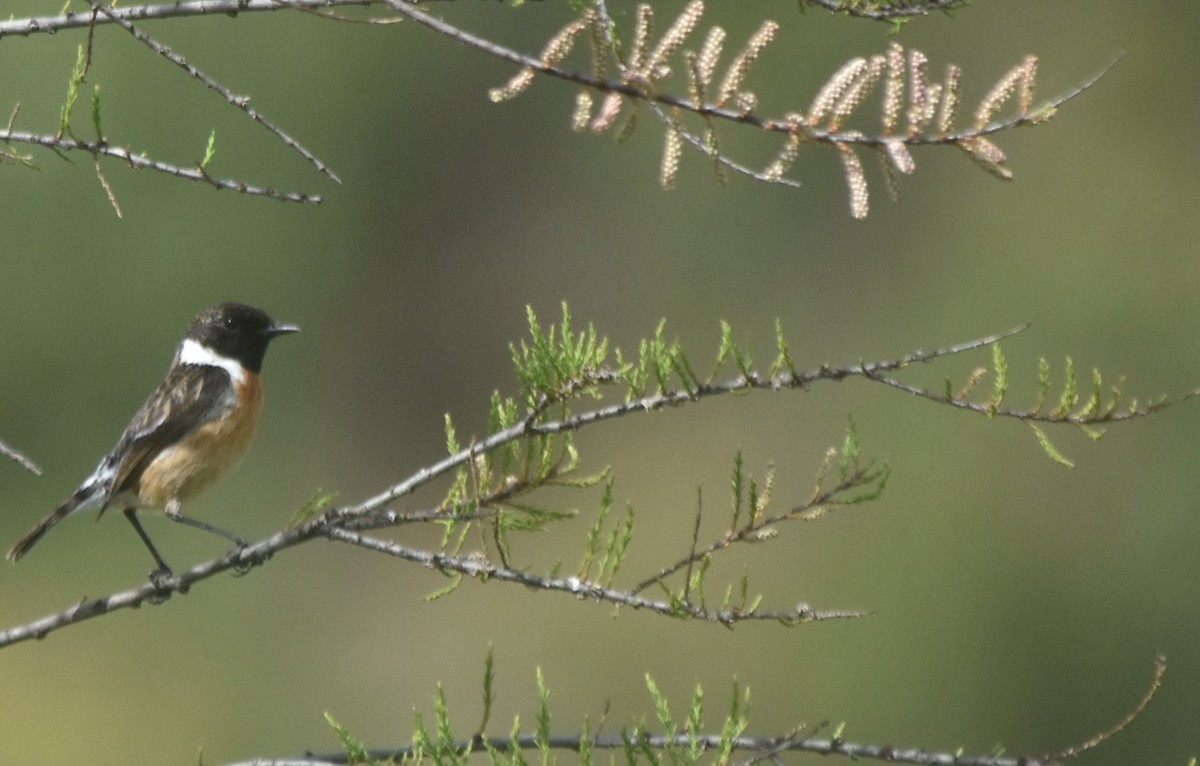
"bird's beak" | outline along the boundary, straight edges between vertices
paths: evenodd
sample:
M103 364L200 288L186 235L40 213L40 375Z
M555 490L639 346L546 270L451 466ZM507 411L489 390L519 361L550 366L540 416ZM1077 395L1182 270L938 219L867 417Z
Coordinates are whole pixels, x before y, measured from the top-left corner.
M267 338L273 338L278 336L300 332L300 327L294 324L280 323L273 323L266 331Z

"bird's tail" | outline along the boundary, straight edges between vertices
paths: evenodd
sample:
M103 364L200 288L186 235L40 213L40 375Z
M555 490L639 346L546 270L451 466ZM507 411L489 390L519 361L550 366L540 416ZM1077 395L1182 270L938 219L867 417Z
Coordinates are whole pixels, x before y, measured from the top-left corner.
M43 535L73 512L96 503L101 493L97 492L98 487L93 482L84 484L69 498L30 530L8 551L6 558L10 561L15 562L25 555L32 546L41 539Z
M65 503L43 519L20 539L7 553L7 560L14 562L20 559L43 535L69 515L71 510L69 503Z

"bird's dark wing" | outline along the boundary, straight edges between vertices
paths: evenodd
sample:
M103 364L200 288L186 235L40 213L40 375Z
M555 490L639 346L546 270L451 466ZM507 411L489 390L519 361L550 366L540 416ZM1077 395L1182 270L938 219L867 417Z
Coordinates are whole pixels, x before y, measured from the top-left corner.
M134 416L111 455L120 456L107 496L107 500L128 489L135 489L143 471L161 451L178 442L202 424L222 414L234 401L234 393L228 373L222 368L206 365L183 365L172 368L165 379Z

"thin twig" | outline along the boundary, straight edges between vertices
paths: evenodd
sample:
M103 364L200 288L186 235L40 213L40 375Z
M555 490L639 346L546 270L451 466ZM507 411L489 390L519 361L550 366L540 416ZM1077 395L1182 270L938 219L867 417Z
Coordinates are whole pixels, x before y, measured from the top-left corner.
M114 190L106 176L99 156L94 156L94 169L98 179L118 219L123 218L122 210Z
M1059 107L1081 95L1096 85L1125 55L1123 51L1117 53L1107 64L1086 80L1065 92L1047 101L1045 105L1036 108L1029 114L1019 114L1004 120L993 122L979 130L971 130L939 136L925 136L919 137L907 142L913 145L925 145L960 142L969 139L998 133L1017 127L1036 124ZM879 139L868 139L864 145L875 145Z
M889 5L872 8L864 8L846 0L803 0L809 4L821 7L832 12L859 18L878 20L891 20L928 15L935 12L948 10L965 4L965 0L926 0L905 5Z
M1058 752L1044 755L1044 759L1063 760L1075 757L1089 750L1093 749L1122 731L1145 710L1161 686L1166 670L1166 656L1160 653L1155 657L1155 670L1151 683L1137 704L1123 717L1107 729L1083 742Z
M239 96L193 65L182 56L143 32L118 14L110 6L102 6L94 0L87 0L93 9L105 15L157 54L177 65L189 75L219 95L228 103L243 112L252 120L265 128L311 163L319 171L339 184L341 180L329 167L314 154L273 122L249 105L249 97Z
M723 154L718 153L715 158L721 165L743 175L764 183L777 184L794 188L800 188L802 182L782 175L772 175L760 170L744 165ZM686 128L680 126L677 131L678 135L699 151L711 157L710 151L704 140ZM650 103L651 109L659 120L669 124L670 118L666 110L657 104Z
M777 184L797 188L801 186L800 182L782 175L771 175L738 162L722 153L718 153L715 159L723 166L761 182ZM607 8L606 0L593 0L592 5L599 18L604 37L610 49L615 50L620 49L613 37L614 24ZM704 140L683 126L673 126L679 136L700 152L710 154L710 148ZM669 112L658 104L651 103L650 107L659 121L666 125L673 125ZM617 58L623 75L627 75L625 64Z
M26 470L38 476L42 476L42 469L29 458L19 451L11 447L2 440L0 440L0 455L8 458L16 462Z
M957 408L991 416L1010 418L1028 422L1059 423L1088 426L1109 424L1143 417L1151 412L1182 403L1200 395L1200 390L1192 390L1173 399L1164 399L1138 409L1116 410L1082 417L1071 414L1056 415L1033 409L1021 410L998 408L987 402L977 402L955 397L948 398L943 394L898 380L874 370L864 370L863 375L869 379L925 399Z
M770 761L777 764L781 763L778 755L791 749L794 744L812 738L802 736L809 728L807 724L801 723L794 727L787 735L778 738L774 745L756 751L748 758L734 763L733 766L755 766L763 761ZM813 728L813 734L826 726L826 721Z
M129 22L211 15L236 15L240 13L287 10L320 9L344 6L368 7L378 4L381 0L192 0L183 2L157 3L110 8L112 14L96 19L97 26L115 22L119 19ZM69 12L60 15L0 20L0 38L8 36L28 36L41 33L53 34L59 31L89 27L92 23L92 14Z
M264 196L283 201L316 204L321 202L321 196L295 192L285 192L253 185L240 181L213 177L202 170L178 166L152 159L136 153L129 149L98 141L91 142L22 131L0 130L0 142L13 142L37 145L60 151L84 151L96 156L110 156L127 162L135 169L144 168L196 181L202 181L220 189L253 195Z
M731 530L705 547L697 549L694 538L691 553L686 557L662 569L656 574L641 581L630 589L630 593L637 594L662 581L687 566L687 582L691 581L691 567L702 559L730 546L734 543L754 540L756 535L765 530L787 521L803 518L804 514L814 509L835 507L839 505L838 496L875 480L876 470L868 466L860 468L833 488L816 493L808 500L781 513L753 521L739 530ZM699 528L699 515L697 514L696 534Z
M434 570L460 574L482 580L496 580L515 583L536 589L566 592L579 599L602 601L633 609L644 610L667 616L680 616L728 625L747 620L761 620L793 623L862 617L868 613L852 610L815 610L803 603L790 612L745 612L733 609L711 611L692 603L676 603L642 598L623 590L609 588L574 577L546 577L495 565L486 560L470 556L458 556L408 547L397 543L329 526L323 534L328 538L413 562Z
M697 551L702 518L703 502L703 496L702 487L697 486L697 504L691 539L690 554L685 558L687 569L684 578L684 585L681 600L685 602L689 600L694 565L699 559Z

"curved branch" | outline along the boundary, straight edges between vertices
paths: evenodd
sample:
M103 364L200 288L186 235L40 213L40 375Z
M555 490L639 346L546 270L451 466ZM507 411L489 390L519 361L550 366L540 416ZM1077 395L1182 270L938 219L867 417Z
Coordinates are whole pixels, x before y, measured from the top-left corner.
M352 544L464 576L520 583L662 613L728 624L745 619L776 619L792 623L859 616L859 611L818 612L805 605L785 614L720 610L715 612L677 598L665 603L642 598L634 591L613 589L570 578L542 578L465 556L417 550L362 535L362 531L421 522L484 519L479 510L502 504L526 487L510 484L474 498L466 514L456 517L453 509L442 507L405 513L389 508L396 500L502 446L528 438L576 431L592 424L624 416L697 403L711 397L754 390L805 389L817 381L839 382L855 376L990 417L1000 414L1033 422L1082 424L1117 421L1157 411L1162 405L1122 415L1102 415L1089 420L1033 411L1010 411L938 397L885 376L886 372L988 346L1025 329L1018 328L930 351L919 350L896 358L837 367L826 365L801 372L790 369L767 377L751 370L720 383L695 383L552 420L536 422L527 418L431 465L356 505L331 509L296 526L279 531L264 540L198 564L157 585L150 583L101 598L83 600L57 613L0 631L0 647L44 636L58 629L116 610L165 601L176 593L186 593L192 585L227 571L243 573L268 561L274 554L318 537ZM812 498L812 506L835 503L842 486Z
M852 742L835 737L759 737L737 736L729 740L733 750L757 753L803 752L824 755L840 755L852 760L864 759L935 766L1049 766L1054 761L1023 757L962 754ZM515 737L476 737L447 745L456 754L487 752L509 753L515 749L536 751L545 745L552 749L578 752L584 747L605 750L621 750L631 747L639 752L646 749L659 752L675 748L683 750L694 747L706 752L720 752L727 742L721 735L700 733L694 736L686 734L599 735L584 741L579 735L553 735L543 739L534 734ZM259 758L235 763L228 766L344 766L352 762L345 752L275 758ZM390 759L400 762L415 755L416 747L367 750L367 754L376 761L385 762Z
M156 585L149 583L103 597L83 600L53 614L0 631L0 647L43 637L54 631L120 609L140 607L143 603L162 603L177 593L185 593L195 584L227 571L243 573L264 563L277 553L318 537L360 545L440 569L476 577L528 583L523 574L509 568L480 563L469 558L409 549L356 535L357 531L449 518L442 508L402 514L388 508L394 501L505 444L529 437L575 431L591 424L636 413L648 413L665 407L693 404L710 397L753 390L803 389L819 380L839 381L853 377L866 377L990 345L1025 329L1021 327L931 351L915 351L898 358L841 367L824 366L804 372L786 371L773 376L762 376L752 371L724 382L700 384L693 388L675 389L541 423L525 419L429 466L423 467L401 482L353 506L331 509L294 527L284 529L256 543L200 563ZM539 578L547 583L546 587L584 597L597 598L661 612L679 613L679 603L666 607L631 593L598 589L589 583ZM792 613L772 613L763 618L803 621L856 616L858 612L816 612L803 604ZM752 619L745 614L700 612L683 615L726 623L735 619ZM501 502L513 491L509 486L476 499L478 508Z

